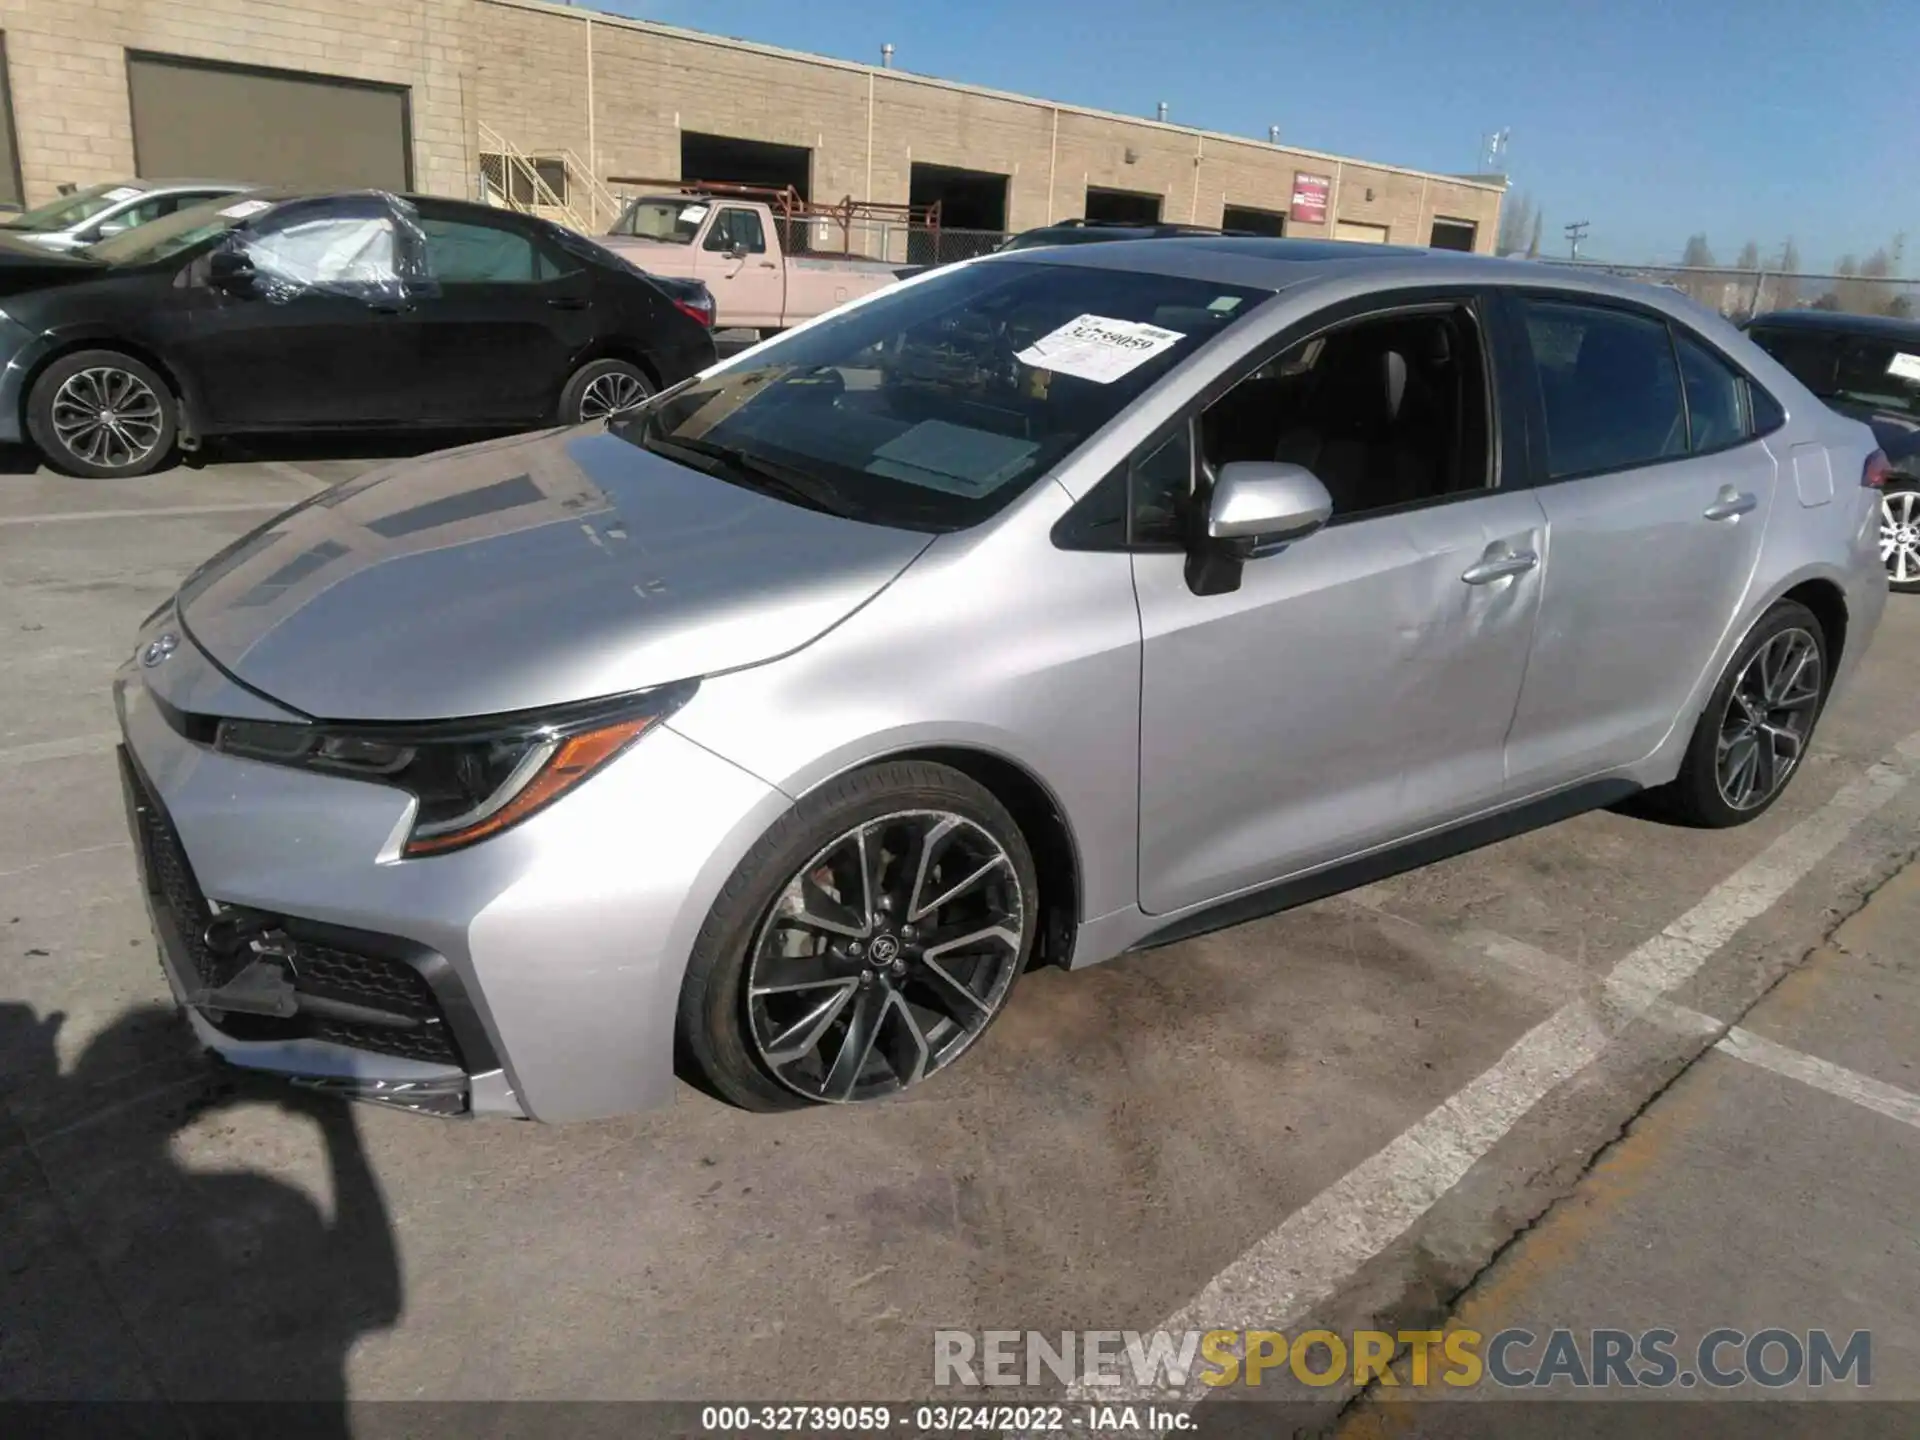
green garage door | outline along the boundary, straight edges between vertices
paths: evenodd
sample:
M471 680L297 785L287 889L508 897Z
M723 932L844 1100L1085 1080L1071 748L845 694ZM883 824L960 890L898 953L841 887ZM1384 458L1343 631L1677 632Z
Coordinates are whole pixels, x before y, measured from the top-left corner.
M186 177L215 178L299 187L411 189L411 175L407 89L314 74L227 66L168 56L129 54L128 63L135 151L139 174L146 179Z

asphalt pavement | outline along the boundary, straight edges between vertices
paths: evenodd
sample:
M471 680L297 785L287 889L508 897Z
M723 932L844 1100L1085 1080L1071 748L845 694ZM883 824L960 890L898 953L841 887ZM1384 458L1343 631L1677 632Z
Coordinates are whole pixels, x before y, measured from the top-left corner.
M1872 1329L1877 1393L1920 1390L1911 1296L1916 1222L1914 881L1884 887L1920 847L1920 607L1895 596L1875 646L1784 801L1751 827L1708 834L1602 812L1294 912L1081 973L1034 971L967 1063L891 1104L774 1116L735 1112L689 1084L662 1111L572 1126L442 1121L334 1105L210 1074L171 1014L137 892L113 763L108 681L138 623L196 562L281 507L383 460L365 449L304 445L224 454L138 482L82 482L16 465L0 478L0 814L0 1318L0 1398L618 1399L897 1400L931 1393L934 1330L1415 1329L1448 1324ZM1263 1389L1354 1425L1388 1403L1340 1386Z

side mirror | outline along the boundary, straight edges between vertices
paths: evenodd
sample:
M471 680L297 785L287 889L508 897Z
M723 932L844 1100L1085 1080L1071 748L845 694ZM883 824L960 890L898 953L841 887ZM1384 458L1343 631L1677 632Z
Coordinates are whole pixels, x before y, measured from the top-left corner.
M105 220L98 227L95 238L102 239L123 233L131 227L131 222L121 218Z
M236 295L250 294L257 274L252 262L243 252L230 249L218 249L209 256L208 280L212 286Z
M1324 526L1332 516L1333 502L1324 485L1306 467L1282 462L1231 462L1221 467L1212 491L1207 522L1207 537L1249 558L1303 538Z
M744 245L735 244L726 251L727 257L732 260L739 261L743 260L747 257L748 251Z
M1332 518L1333 502L1324 485L1306 467L1283 462L1232 462L1222 466L1213 485L1207 511L1205 534L1189 554L1186 570L1189 587L1198 595L1229 593L1239 588L1241 569L1246 561L1270 554L1319 530Z

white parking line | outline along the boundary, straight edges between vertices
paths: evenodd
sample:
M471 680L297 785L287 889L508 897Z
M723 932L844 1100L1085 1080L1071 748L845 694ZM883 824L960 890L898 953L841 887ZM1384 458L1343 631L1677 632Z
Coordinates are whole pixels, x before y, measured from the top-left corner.
M1746 924L1771 907L1840 844L1853 829L1902 790L1920 753L1918 731L1718 885L1658 935L1631 950L1602 980L1603 1001L1576 997L1521 1037L1496 1063L1359 1166L1339 1179L1233 1261L1159 1328L1176 1333L1208 1329L1291 1328L1414 1225L1539 1102L1608 1049L1618 1018L1615 1009L1642 1014L1695 972ZM1083 1402L1149 1401L1169 1395L1162 1387L1102 1384L1075 1386L1068 1398ZM1206 1394L1196 1375L1189 1377L1182 1398L1196 1402Z
M1920 1129L1920 1097L1847 1068L1766 1039L1737 1026L1717 1043L1716 1050L1864 1107L1889 1118Z
M289 508L288 498L270 500L216 503L192 506L129 508L47 513L0 517L0 527L5 527L123 519L172 518L246 512L276 511Z

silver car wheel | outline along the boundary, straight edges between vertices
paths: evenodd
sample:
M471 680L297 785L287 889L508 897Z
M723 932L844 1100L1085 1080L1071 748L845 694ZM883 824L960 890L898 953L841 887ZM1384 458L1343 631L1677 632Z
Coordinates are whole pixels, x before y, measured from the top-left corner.
M58 442L75 458L102 468L128 468L148 458L159 444L164 430L164 413L160 398L140 376L118 367L100 366L77 371L60 385L53 398L49 417Z
M579 408L579 419L584 422L608 417L636 407L648 398L651 392L637 376L618 371L613 371L594 377L582 392Z
M1881 501L1880 556L1893 582L1903 584L1920 581L1920 490L1899 490L1885 493Z
M1809 631L1795 626L1771 636L1747 662L1731 690L1719 733L1716 772L1720 797L1735 811L1751 810L1765 804L1783 787L1803 755L1823 689L1823 670L1819 642Z
M849 829L815 854L786 884L760 929L746 978L750 1035L759 1059L784 1085L813 1101L864 1101L908 1087L952 1062L978 1037L1006 999L1024 953L1027 901L1005 847L980 824L950 811L916 810L885 815Z

